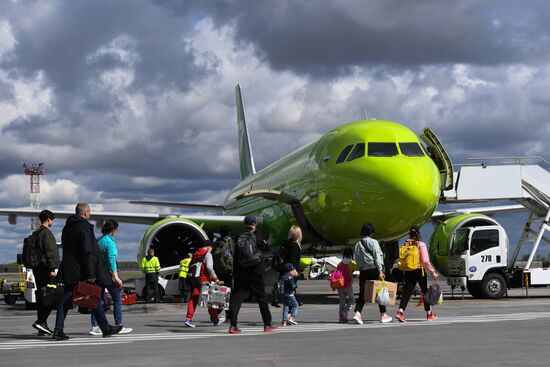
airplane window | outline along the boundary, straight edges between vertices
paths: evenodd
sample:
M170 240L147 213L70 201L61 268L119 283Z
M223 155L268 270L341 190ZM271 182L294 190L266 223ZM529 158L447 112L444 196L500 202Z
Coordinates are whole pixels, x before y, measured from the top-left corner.
M414 142L410 142L412 143L399 143L399 144L402 154L411 157L423 157L424 153L418 143Z
M351 150L353 146L354 145L348 145L343 149L336 162L336 164L343 162L346 158Z
M368 156L373 157L390 157L398 155L397 147L395 143L378 143L368 142Z
M365 154L365 143L360 143L355 146L355 147L347 159L347 161L351 161L364 156Z

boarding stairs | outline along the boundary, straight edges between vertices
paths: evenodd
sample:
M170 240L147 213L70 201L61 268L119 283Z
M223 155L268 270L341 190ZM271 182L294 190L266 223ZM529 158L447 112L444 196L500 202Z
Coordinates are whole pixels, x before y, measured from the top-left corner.
M543 240L550 243L550 239L544 235L550 231L550 163L540 157L530 157L496 158L485 158L467 159L467 163L460 166L460 170L455 176L455 184L454 189L444 193L444 199L446 203L464 203L498 201L516 201L527 209L530 213L518 243L508 265L508 270L511 271L524 244L534 239L534 245L523 271L530 276L530 284L534 285L543 284L550 284L550 271L549 267L535 268L530 268L540 244ZM533 229L539 223L538 229Z

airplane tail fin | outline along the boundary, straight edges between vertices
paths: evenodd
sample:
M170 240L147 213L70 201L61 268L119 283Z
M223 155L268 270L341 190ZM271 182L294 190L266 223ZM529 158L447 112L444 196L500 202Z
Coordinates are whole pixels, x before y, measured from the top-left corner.
M241 180L256 173L253 156L252 154L250 141L245 120L244 111L241 94L240 87L238 84L235 89L236 97L237 117L238 131L239 153L240 166Z

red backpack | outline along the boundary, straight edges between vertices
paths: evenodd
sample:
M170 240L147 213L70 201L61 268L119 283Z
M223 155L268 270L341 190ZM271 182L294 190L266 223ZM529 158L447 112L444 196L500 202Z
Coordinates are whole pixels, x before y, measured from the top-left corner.
M336 270L330 275L330 286L333 290L337 289L341 289L344 288L346 278L347 266L338 266Z

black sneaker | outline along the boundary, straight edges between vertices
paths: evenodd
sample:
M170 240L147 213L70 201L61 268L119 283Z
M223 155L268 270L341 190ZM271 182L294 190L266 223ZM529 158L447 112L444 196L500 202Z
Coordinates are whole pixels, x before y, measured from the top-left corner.
M51 329L49 329L46 323L44 323L40 324L36 322L31 325L40 332L41 332L46 335L52 335L53 333Z
M115 334L119 333L123 328L123 325L118 325L116 326L110 326L110 327L107 331L103 332L103 337L108 337Z
M54 331L52 337L54 339L59 341L64 340L70 339L70 337L62 331Z

